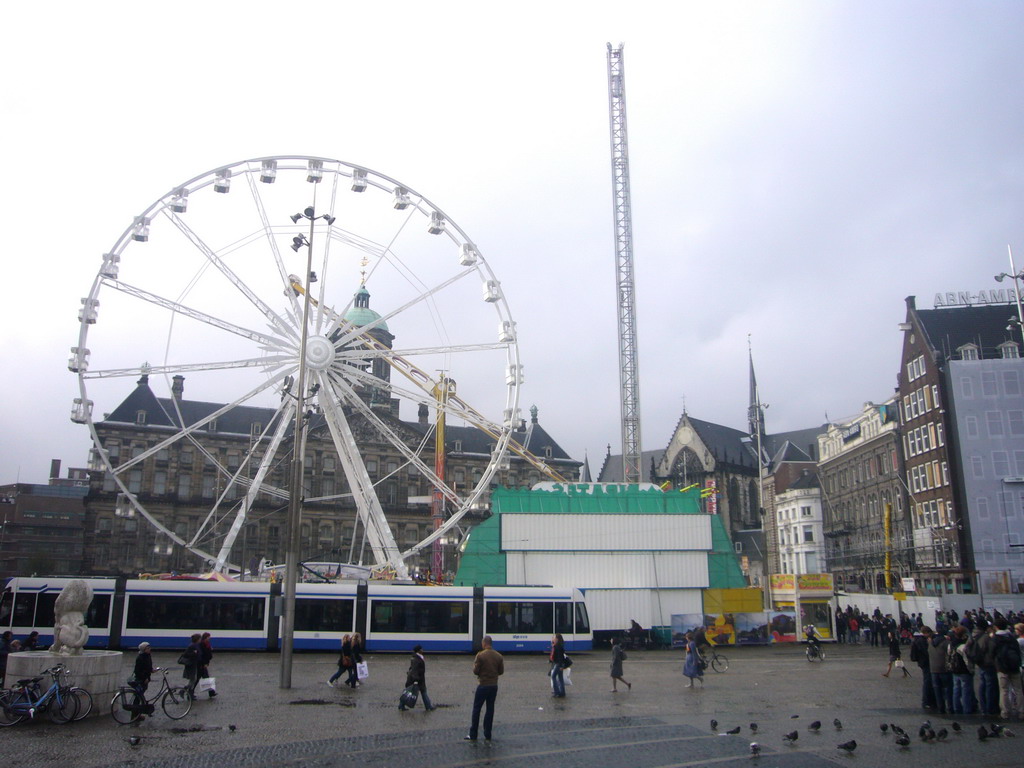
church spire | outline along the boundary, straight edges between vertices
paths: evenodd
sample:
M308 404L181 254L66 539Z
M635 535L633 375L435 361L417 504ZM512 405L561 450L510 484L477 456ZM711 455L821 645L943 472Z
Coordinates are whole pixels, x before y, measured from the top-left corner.
M749 333L748 336L749 380L748 430L749 435L756 440L759 435L763 441L765 435L764 407L761 403L752 359L752 350Z

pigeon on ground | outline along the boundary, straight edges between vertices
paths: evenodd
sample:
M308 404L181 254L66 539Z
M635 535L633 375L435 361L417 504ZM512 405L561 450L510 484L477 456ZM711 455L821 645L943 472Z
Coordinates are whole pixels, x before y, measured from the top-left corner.
M944 728L940 728L936 733L936 739L939 741L944 741L948 735L948 731Z
M885 734L887 733L889 729L889 725L885 723L881 723L879 727L882 733Z
M930 720L925 720L921 727L925 729L931 729L932 727Z
M841 721L837 718L833 720L833 724L836 730L842 731L843 727Z
M909 747L910 742L910 738L905 734L897 734L895 739L895 743L899 746L903 748Z
M798 738L799 735L797 730L796 732L795 730L783 736L784 741L791 743L795 742Z
M751 742L749 746L751 754L755 756L759 755L761 749L760 745L756 742Z
M237 726L233 724L229 724L228 729L229 727L229 731L233 732L236 731Z
M133 735L129 739L129 743L133 746L137 746L141 743L141 738Z
M711 719L710 724L711 729L712 731L716 731L718 726L718 721L715 719Z
M814 732L818 732L821 727L821 722L816 720L808 725L808 730Z
M1014 737L1016 736L1015 732L1009 729L1010 728L1003 727L1002 732L1003 737Z
M749 725L750 729L752 733L756 733L758 729L758 724L755 722L751 722Z
M797 713L797 715L792 715L790 719L797 719L800 717Z
M953 731L958 733L962 731L962 727L961 726L957 721L952 721L951 726Z
M977 732L979 741L984 741L989 737L989 733L987 729L986 729L984 725L979 725Z
M934 740L936 735L934 731L930 728L923 726L919 729L919 736L922 741L927 742Z
M995 723L990 724L990 736L995 737L1001 736L1004 729L1002 725Z
M893 723L890 723L890 727L893 732L897 734L903 735L907 735L905 730L899 726Z
M837 745L837 749L838 749L851 753L855 750L857 746L857 742L855 740L851 740Z
M741 730L741 726L736 726L736 727L727 731L726 730L726 734L733 735L739 734Z

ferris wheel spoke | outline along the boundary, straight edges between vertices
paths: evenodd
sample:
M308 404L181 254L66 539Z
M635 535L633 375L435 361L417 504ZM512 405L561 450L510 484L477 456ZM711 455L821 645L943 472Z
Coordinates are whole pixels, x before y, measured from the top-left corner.
M158 366L149 365L129 368L92 370L82 373L84 379L103 379L121 377L132 377L147 373L153 375L168 375L207 371L220 371L245 368L259 368L266 369L288 364L295 366L295 355L270 355L262 357L243 360L221 361L215 362Z
M147 458L163 448L171 446L181 440L186 439L195 444L209 457L209 454L193 434L225 414L246 403L258 395L282 382L287 375L284 371L279 373L263 382L241 397L225 405L191 424L186 425L177 400L172 399L174 406L174 413L178 418L177 426L180 431L162 441L158 442L137 456L130 459L117 467L117 472L121 474Z
M254 174L246 174L246 178L262 227L261 236L266 238L275 265L282 285L286 286L290 285L289 273L286 267L276 240L273 236L274 229L270 222ZM299 302L292 291L285 291L292 305L291 310L297 314L299 310Z
M432 468L425 462L374 412L346 381L334 375L328 375L327 381L334 400L345 403L374 426L385 440L406 459L408 465L414 466L425 479L434 487L440 489L445 497L455 504L460 504L461 500L457 492L436 475Z
M232 285L261 312L276 329L283 334L295 338L295 329L279 315L238 277L215 251L200 238L178 215L168 214L175 225L205 257L209 262L213 264Z
M378 566L392 565L402 578L407 578L408 573L366 468L359 454L359 449L347 419L336 399L323 397L318 400L329 428L335 448L343 467L356 504L357 510L364 527ZM321 376L316 376L322 388L326 383Z
M233 545L254 503L263 487L268 473L274 465L274 461L291 424L295 413L296 401L287 396L275 413L275 417L277 425L267 449L261 458L260 463L254 476L248 483L248 488L222 544L215 563L215 570L224 571ZM236 482L248 461L243 461L239 469L232 478L232 482ZM250 448L246 458L250 460L254 448Z
M290 343L294 346L294 340L288 340L243 327L190 307L121 281L105 278L104 283L117 290L178 314L182 315L251 340L260 344L267 348L279 348Z

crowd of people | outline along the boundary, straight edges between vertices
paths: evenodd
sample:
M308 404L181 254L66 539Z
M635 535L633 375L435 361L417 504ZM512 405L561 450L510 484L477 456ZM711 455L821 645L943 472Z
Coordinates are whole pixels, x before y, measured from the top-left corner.
M993 718L1024 719L1024 687L1022 683L1022 665L1024 661L1024 613L977 610L935 612L933 626L926 623L924 614L900 612L898 619L877 609L872 614L863 614L855 607L836 612L836 640L841 643L862 642L875 646L885 643L889 652L889 665L883 676L888 678L895 668L901 669L904 677L912 676L902 659L903 647L909 646L910 661L918 666L921 676L921 707L940 714L970 715L977 714Z

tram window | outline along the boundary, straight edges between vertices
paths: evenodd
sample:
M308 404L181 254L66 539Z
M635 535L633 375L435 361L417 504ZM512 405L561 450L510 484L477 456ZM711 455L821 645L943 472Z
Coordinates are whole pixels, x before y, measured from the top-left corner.
M15 599L12 626L34 626L34 618L36 598L36 593L18 593Z
M374 600L372 604L371 621L371 633L442 633L463 634L469 631L469 601L428 601L398 600Z
M264 629L265 598L249 597L137 595L129 595L126 624L133 629L201 630L220 631L228 630L259 631Z
M11 618L14 596L13 591L5 591L0 599L0 628L5 628L11 626Z
M85 626L96 629L107 629L109 625L111 595L95 595L85 615ZM55 625L55 603L59 593L53 592L40 593L36 610L35 627L51 627Z
M568 602L560 602L554 604L555 612L555 632L565 634L573 634L573 619L572 604Z
M351 632L353 628L353 618L354 612L353 601L349 599L296 599L294 631L333 632Z
M508 633L523 634L536 633L551 634L553 630L553 604L549 602L507 602L493 601L487 603L487 633Z
M588 616L585 603L579 602L574 603L576 620L575 627L575 632L578 634L582 634L589 633L590 631Z

